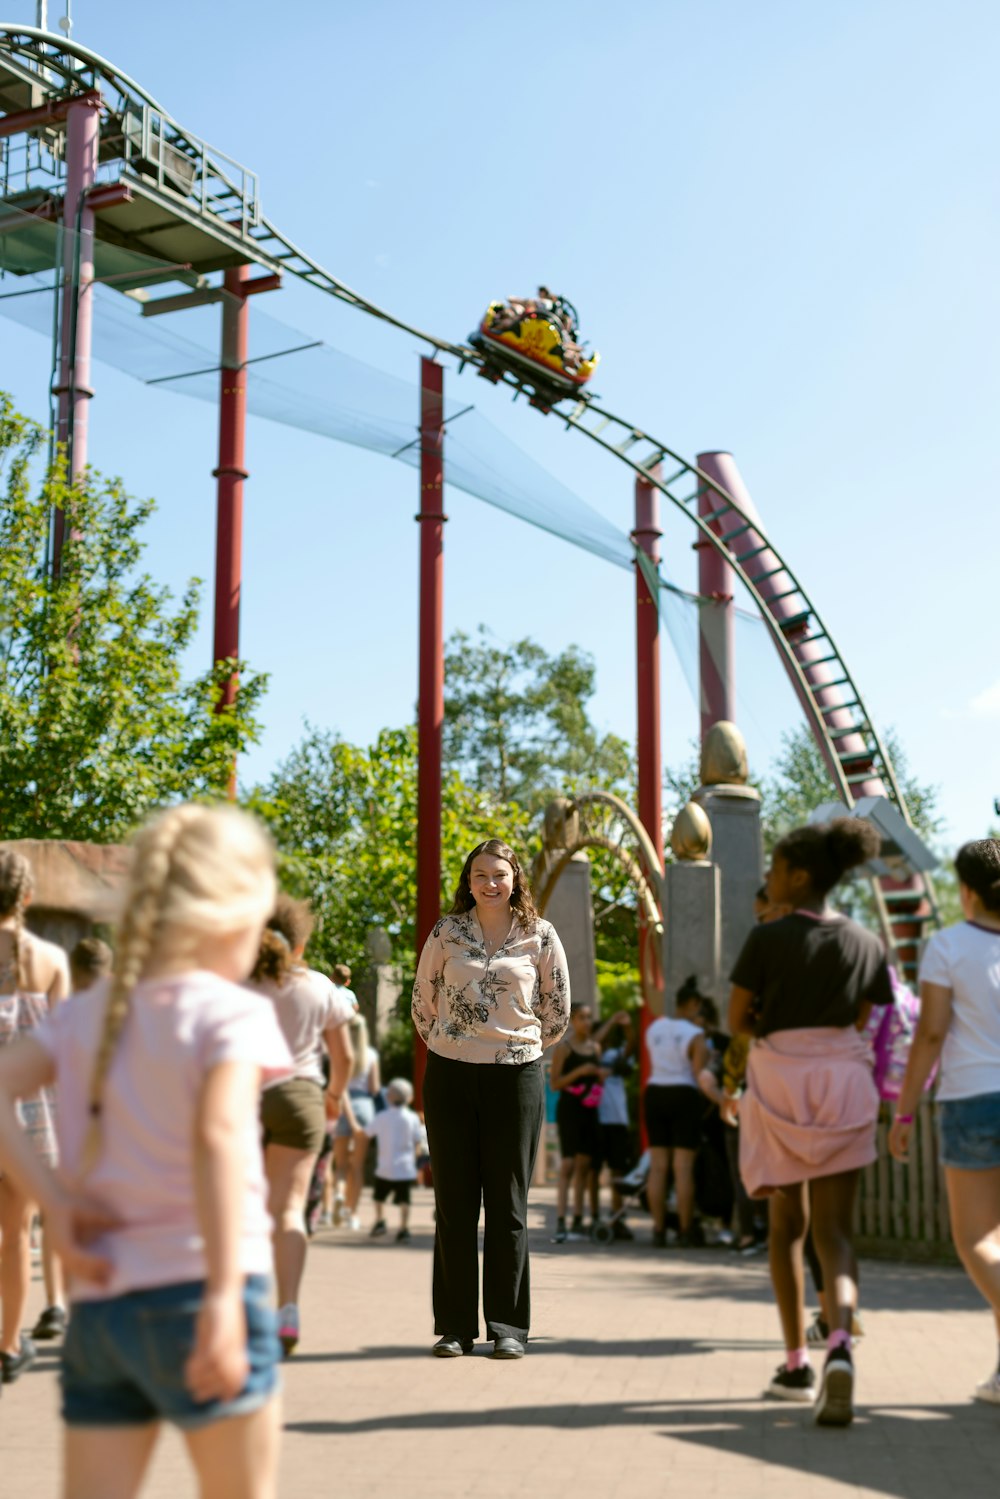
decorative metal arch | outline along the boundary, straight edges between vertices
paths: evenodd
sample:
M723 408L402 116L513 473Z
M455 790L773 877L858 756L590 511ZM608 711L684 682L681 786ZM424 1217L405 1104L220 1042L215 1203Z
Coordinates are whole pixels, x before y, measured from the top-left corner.
M542 850L532 865L532 889L538 910L543 916L559 879L575 854L598 848L611 854L636 892L638 910L650 939L644 945L645 960L640 975L643 997L654 1014L662 1011L662 949L664 928L663 868L649 835L631 808L619 796L597 790L572 798L556 798L546 810Z

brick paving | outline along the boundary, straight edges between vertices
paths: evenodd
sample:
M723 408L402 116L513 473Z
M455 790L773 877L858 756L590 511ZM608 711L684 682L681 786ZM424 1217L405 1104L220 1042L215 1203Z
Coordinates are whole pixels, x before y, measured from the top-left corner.
M848 1431L817 1430L806 1409L759 1399L781 1352L765 1265L717 1251L653 1251L645 1245L552 1245L553 1197L547 1188L534 1193L532 1211L535 1323L529 1356L521 1362L494 1362L481 1344L472 1358L432 1361L429 1292L432 1229L429 1193L419 1192L411 1246L369 1242L326 1230L313 1243L304 1291L302 1350L286 1368L281 1495L368 1499L463 1499L468 1496L629 1499L725 1495L740 1499L811 1498L996 1499L1000 1466L1000 1409L972 1403L968 1395L997 1354L992 1320L959 1270L867 1262L862 1273L866 1337L857 1352L859 1415ZM59 1494L56 1359L50 1352L0 1400L0 1496L4 1499L54 1499ZM147 1499L187 1499L196 1491L178 1438L164 1434L143 1491ZM33 1287L30 1316L41 1306L41 1287ZM647 1240L648 1218L635 1223Z

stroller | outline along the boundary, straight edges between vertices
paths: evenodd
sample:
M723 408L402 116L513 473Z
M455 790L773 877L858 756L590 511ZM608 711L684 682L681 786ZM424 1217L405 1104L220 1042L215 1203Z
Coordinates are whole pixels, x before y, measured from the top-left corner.
M623 1222L629 1206L648 1210L645 1189L650 1167L650 1152L646 1150L631 1171L624 1176L614 1178L613 1185L622 1198L622 1205L609 1219L602 1219L595 1224L593 1231L593 1242L606 1245L613 1240L616 1223Z

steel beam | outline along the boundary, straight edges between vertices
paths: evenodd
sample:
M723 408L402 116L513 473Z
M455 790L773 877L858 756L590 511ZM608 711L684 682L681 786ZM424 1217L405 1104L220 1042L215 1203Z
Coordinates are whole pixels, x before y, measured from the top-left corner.
M241 292L250 268L240 265L225 272L225 290L230 293L222 303L222 336L219 425L219 462L213 474L217 481L217 517L213 659L216 663L239 658L243 512L243 485L248 476L245 464L246 378L249 308ZM235 671L227 678L216 711L231 707L236 697L239 677ZM230 784L230 796L236 796L236 770L234 762Z
M93 393L90 383L94 265L94 213L87 197L95 182L98 160L100 96L90 92L67 101L66 183L63 207L65 234L59 378L54 391L58 398L57 438L65 451L68 477L75 483L87 464L88 406ZM56 509L53 527L52 572L59 577L67 519L64 509Z
M653 844L661 873L663 866L660 674L659 629L659 601L651 593L642 569L636 564L636 637L638 817ZM640 1051L640 1079L643 1090L649 1077L649 1058L642 1037L654 1017L647 993L650 974L656 974L659 987L662 983L662 966L659 960L659 941L640 914L639 923L639 960L642 996ZM635 484L635 526L632 536L637 546L658 566L660 534L659 489L645 477L637 477ZM642 1124L642 1145L646 1147L645 1128Z
M420 527L420 562L416 936L418 954L440 914L441 869L442 757L444 706L443 595L444 561L443 457L444 429L443 367L431 359L422 356L420 383L420 511L416 518ZM415 1107L421 1108L427 1047L414 1032L414 1061Z

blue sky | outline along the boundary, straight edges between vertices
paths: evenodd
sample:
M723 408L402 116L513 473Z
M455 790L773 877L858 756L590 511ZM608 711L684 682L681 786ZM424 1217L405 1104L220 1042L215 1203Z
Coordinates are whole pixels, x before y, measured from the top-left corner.
M179 0L169 10L77 0L74 36L136 78L185 126L258 172L266 215L345 281L414 324L460 340L489 298L546 282L571 296L604 363L594 384L611 406L691 458L705 447L732 449L766 525L829 623L880 727L894 726L920 779L939 785L950 843L986 832L1000 787L1000 660L996 649L997 505L997 56L1000 8L971 0L754 0L604 4L323 3L300 0L279 29L273 5L211 6ZM243 650L254 666L272 672L265 739L243 770L260 777L294 744L305 718L361 741L412 714L416 676L416 475L400 464L256 419L249 423ZM552 651L575 641L597 659L596 719L607 729L634 736L633 582L628 575L454 491L448 496L446 629L487 623L502 640L528 632ZM174 584L213 572L214 412L99 366L92 420L92 461L161 503L151 534L154 572ZM447 385L624 530L632 523L630 474L479 380L449 376ZM393 373L416 379L416 343L298 284L266 298L267 312ZM755 765L762 770L797 711L760 629L739 636L740 714ZM0 322L0 382L31 413L44 417L48 351L43 338ZM682 760L698 724L685 677L664 640L664 737L667 759ZM691 527L672 516L665 525L665 562L676 581L694 585ZM35 6L19 4L6 17L32 23ZM207 618L192 665L210 652Z

